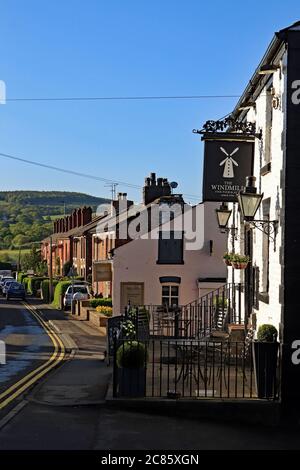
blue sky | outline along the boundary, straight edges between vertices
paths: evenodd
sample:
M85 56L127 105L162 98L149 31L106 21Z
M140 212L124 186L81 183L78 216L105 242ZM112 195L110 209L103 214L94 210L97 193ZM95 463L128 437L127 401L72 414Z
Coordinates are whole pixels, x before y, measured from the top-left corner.
M154 0L150 2L143 0L53 0L49 2L37 0L1 0L0 58L0 79L6 82L7 98L97 96L228 95L241 94L272 37L274 32L300 19L300 3L295 0L253 1L249 3L234 1L202 2L198 0ZM193 128L199 128L207 119L218 118L230 112L237 100L233 98L224 99L139 101L52 102L10 102L0 106L0 152L92 174L102 177L142 185L145 176L152 171L179 182L178 192L201 195L202 161L203 148L199 138L191 133ZM27 165L0 158L1 190L23 189L80 191L101 196L109 196L109 189L102 183ZM125 192L135 200L140 200L140 191L119 185L119 190Z

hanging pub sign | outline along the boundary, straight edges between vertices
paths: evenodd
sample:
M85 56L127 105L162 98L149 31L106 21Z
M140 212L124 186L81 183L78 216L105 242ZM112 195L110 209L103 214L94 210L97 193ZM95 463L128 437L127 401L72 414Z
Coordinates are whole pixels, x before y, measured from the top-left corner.
M211 139L207 140L204 138L205 142L204 159L203 184L203 201L217 201L236 202L236 196L240 190L244 189L246 177L253 174L254 141L248 140L225 140Z

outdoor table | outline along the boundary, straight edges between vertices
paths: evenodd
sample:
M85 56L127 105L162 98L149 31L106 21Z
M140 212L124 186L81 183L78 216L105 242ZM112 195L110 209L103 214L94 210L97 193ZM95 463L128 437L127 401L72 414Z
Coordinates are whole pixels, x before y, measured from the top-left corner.
M193 377L198 386L200 381L201 380L206 386L209 381L211 376L212 370L215 366L218 367L218 378L220 378L223 368L222 362L225 360L226 354L226 347L223 348L223 345L227 344L227 337L214 339L209 335L200 340L186 339L164 341L165 345L172 346L176 351L176 360L179 359L181 366L179 374L175 381L177 384L181 379L184 381L189 377ZM177 356L178 351L180 356Z

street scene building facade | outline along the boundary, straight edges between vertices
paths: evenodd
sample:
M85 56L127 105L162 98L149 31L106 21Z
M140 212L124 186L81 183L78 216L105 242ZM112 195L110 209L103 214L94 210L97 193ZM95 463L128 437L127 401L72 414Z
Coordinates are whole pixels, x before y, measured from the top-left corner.
M40 250L33 247L24 255L22 268L21 249L26 236L22 235L19 248L18 270L0 270L0 290L5 308L0 331L8 345L9 368L6 363L6 344L3 340L0 360L7 389L0 393L0 425L2 409L37 382L36 397L28 407L53 405L78 409L84 415L82 404L94 406L100 403L146 411L174 410L181 418L185 415L272 424L300 422L300 319L298 312L298 300L300 245L300 142L299 137L300 109L300 21L276 33L233 110L222 119L209 120L193 132L203 143L202 201L194 205L186 201L194 197L177 191L178 183L153 172L145 178L143 185L111 182L111 200L75 192L67 205L59 193L60 205L47 205L47 215L34 211L44 229L37 238ZM66 362L70 364L53 375L50 387L39 382L42 377ZM124 192L115 192L118 184L139 190L139 202ZM54 350L46 363L39 360L37 368L30 361L36 362L36 351L45 358ZM17 218L20 230L26 226L26 213ZM2 223L8 244L10 219ZM19 378L10 388L13 377ZM96 176L97 180L110 181ZM20 353L21 360L14 362Z
M224 121L208 121L199 132L205 142L203 185L203 203L185 208L198 217L197 231L203 235L202 245L195 249L188 249L185 235L177 238L176 222L182 218L175 214L168 222L169 237L165 240L163 235L165 224L163 216L153 221L150 216L154 207L172 209L186 206L182 196L174 193L167 179L159 178L153 173L145 181L142 204L135 204L127 199L127 194L120 193L107 209L93 217L89 208L78 209L70 216L55 222L55 232L52 237L52 270L68 261L74 266L79 274L92 284L94 292L102 297L112 297L113 314L117 317L135 308L144 309L153 321L161 315L161 308L167 309L169 324L173 321L176 334L183 338L202 339L215 337L245 342L244 362L250 357L249 346L261 328L274 328L273 338L279 349L280 366L272 380L276 380L276 392L270 394L286 403L296 399L299 379L296 356L300 324L297 317L298 241L298 179L299 165L297 161L298 145L297 125L300 99L298 73L300 69L300 24L296 23L276 34L233 112ZM49 238L43 242L42 250L49 266ZM130 227L139 227L135 236L129 235ZM144 214L149 225L143 226L141 218ZM251 383L254 363L250 367ZM165 331L163 326L159 332L164 337ZM172 319L168 313L177 311ZM203 378L206 392L207 383ZM252 396L251 386L248 396Z

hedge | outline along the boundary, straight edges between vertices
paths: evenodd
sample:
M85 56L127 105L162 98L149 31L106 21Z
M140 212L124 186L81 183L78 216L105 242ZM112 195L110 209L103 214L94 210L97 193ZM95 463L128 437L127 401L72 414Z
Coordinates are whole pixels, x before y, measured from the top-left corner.
M37 291L40 289L42 281L47 278L41 277L30 277L28 283L28 293L34 295L32 296L36 296L37 295Z
M18 272L17 278L17 282L22 283L23 283L24 278L28 277L27 276L27 273L22 272Z
M93 308L95 308L99 306L110 307L112 307L112 299L110 298L96 298L98 299L94 299L90 300L89 306Z
M23 277L22 282L23 286L24 284L25 290L27 293L28 291L30 278L28 277Z
M60 309L61 305L61 295L62 297L65 293L67 289L72 283L71 281L62 281L58 282L55 288L54 295L54 299L52 303L52 306L58 309Z
M49 303L50 299L50 294L49 289L50 283L49 279L45 279L41 282L41 286L42 298L45 302L45 303ZM53 288L55 288L59 281L55 280L53 280Z

